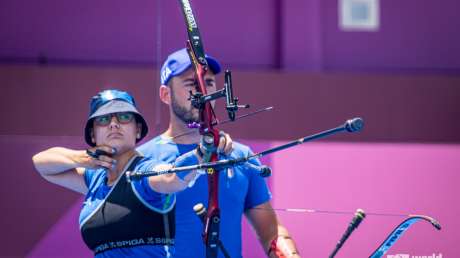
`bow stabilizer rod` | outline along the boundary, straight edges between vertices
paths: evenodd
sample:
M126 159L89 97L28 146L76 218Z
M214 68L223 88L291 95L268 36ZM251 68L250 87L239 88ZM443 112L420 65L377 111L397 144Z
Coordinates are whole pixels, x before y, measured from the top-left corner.
M236 166L242 165L251 159L257 158L295 146L310 141L329 136L341 132L359 132L363 127L364 123L362 118L355 118L347 120L342 126L331 129L309 136L304 137L286 144L272 148L266 150L249 156L236 159L220 160L193 165L169 168L171 169L146 171L141 172L137 171L127 171L127 178L130 180L138 180L144 177L175 173L183 172L198 169L207 169L211 168L219 170ZM260 166L260 174L269 174L269 168L265 166Z

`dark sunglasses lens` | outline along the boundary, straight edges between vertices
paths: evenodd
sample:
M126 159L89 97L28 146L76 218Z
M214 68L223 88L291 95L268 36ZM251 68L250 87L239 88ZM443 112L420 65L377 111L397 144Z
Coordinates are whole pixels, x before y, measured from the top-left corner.
M116 115L119 122L122 123L128 123L132 121L134 117L134 114L132 113L117 113Z
M103 115L105 116L100 116L95 118L95 123L98 125L102 126L107 125L109 124L111 119L111 115Z

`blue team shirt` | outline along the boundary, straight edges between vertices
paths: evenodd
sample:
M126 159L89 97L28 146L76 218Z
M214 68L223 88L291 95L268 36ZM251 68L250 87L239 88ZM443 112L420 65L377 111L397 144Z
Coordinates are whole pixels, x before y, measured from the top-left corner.
M259 176L253 169L248 166L240 166L233 169L233 175L226 171L220 172L219 185L219 203L221 211L220 238L229 252L231 258L242 257L241 233L242 217L244 211L264 203L271 199L271 195L264 179ZM200 176L192 187L176 194L176 224L175 257L181 258L200 257L205 257L205 249L201 236L203 227L201 222L193 210L193 206L198 203L203 203L207 208L208 198L208 185L206 176ZM162 136L158 136L138 148L139 152L148 157L152 157L168 163L172 163L179 156L196 148L197 144L177 144ZM236 158L250 155L253 152L246 146L234 142L234 150L229 158ZM257 159L250 162L256 165L261 165ZM219 250L219 257L223 257L222 253Z
M105 169L86 169L84 175L84 179L88 189L79 218L80 228L86 220L90 218L91 214L101 205L108 195L113 187L106 184L107 178ZM174 207L176 199L174 194L162 194L154 191L148 184L148 177L141 180L131 182L134 192L146 206L153 210L161 213L165 213L169 211ZM134 258L143 257L171 257L175 250L171 246L151 245L144 245L135 247L114 249L105 251L96 255L95 258L107 258L130 257ZM135 166L135 171L143 171L150 170L160 162L147 158L143 158Z

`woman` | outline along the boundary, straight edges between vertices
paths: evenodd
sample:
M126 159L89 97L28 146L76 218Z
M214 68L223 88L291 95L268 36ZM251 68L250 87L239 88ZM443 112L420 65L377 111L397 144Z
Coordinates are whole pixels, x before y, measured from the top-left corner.
M185 189L198 176L196 170L186 173L147 177L137 181L127 182L125 171L144 171L158 168L159 164L154 160L141 157L135 150L135 145L146 136L148 129L146 122L136 107L134 99L126 92L115 90L107 90L99 93L91 99L90 114L85 127L85 140L92 147L87 150L76 150L60 147L51 148L35 155L32 159L37 170L46 180L86 195L79 219L81 233L86 244L94 252L96 257L168 257L174 252L174 211L175 197L173 193ZM199 159L198 151L193 151L181 157L181 163L196 163ZM227 154L231 149L231 139L225 134L219 149Z

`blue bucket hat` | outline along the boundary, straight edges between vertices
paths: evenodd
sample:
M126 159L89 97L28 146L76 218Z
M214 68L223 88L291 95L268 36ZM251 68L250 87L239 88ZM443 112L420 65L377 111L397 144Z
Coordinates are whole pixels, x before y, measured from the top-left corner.
M160 71L160 79L161 85L166 85L172 77L179 75L191 67L192 64L189 56L187 50L183 48L169 55L167 59L164 63ZM217 60L210 56L206 55L206 59L208 63L209 67L214 74L218 74L221 70L221 66Z
M87 122L85 126L85 140L87 144L93 147L95 146L91 139L91 131L93 127L93 119L96 117L105 115L113 113L124 112L131 112L135 114L137 124L138 123L142 124L141 138L136 139L136 143L143 139L148 133L148 128L147 124L145 120L137 109L135 101L133 97L127 92L114 89L110 90L105 90L92 97L90 105L90 111L89 116Z

